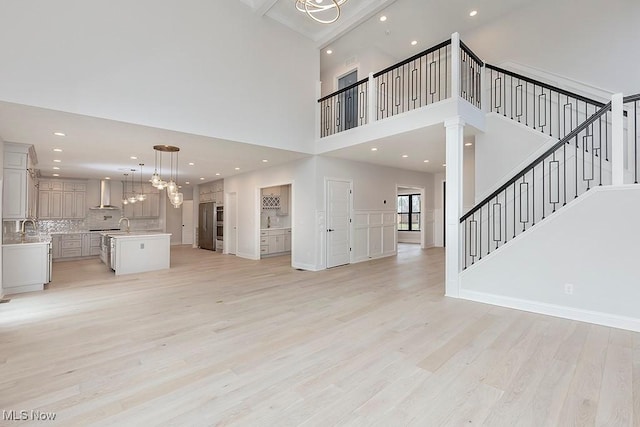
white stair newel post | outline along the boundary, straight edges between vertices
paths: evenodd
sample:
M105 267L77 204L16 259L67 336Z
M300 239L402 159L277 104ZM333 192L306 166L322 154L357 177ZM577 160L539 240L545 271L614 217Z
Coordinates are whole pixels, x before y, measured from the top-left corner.
M459 33L452 33L451 40L451 62L452 60L451 69L452 74L451 77L451 95L453 98L460 97L460 82L461 78L460 59L461 58L460 51L460 42Z
M445 260L445 295L452 297L459 297L459 277L461 262L461 244L460 219L463 208L463 145L464 129L465 123L460 116L452 119L445 121L446 135L446 203L445 207L446 213L445 217L446 237Z
M368 116L368 123L372 123L376 120L377 102L377 93L374 75L373 73L369 73L368 90L368 104L367 108L368 108L367 112Z
M612 171L612 185L624 185L624 125L623 96L621 93L617 93L612 96L612 149L611 153Z

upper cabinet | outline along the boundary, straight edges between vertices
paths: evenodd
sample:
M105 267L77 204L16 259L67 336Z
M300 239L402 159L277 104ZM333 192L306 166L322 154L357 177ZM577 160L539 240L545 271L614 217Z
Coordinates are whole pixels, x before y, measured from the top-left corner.
M86 181L40 180L38 187L38 218L43 219L81 219L85 218L87 210L87 199L86 195L87 185Z
M282 185L284 186L267 187L262 189L262 196L261 201L263 210L276 211L276 215L285 216L289 215L290 193L291 185Z
M199 186L199 203L213 202L218 205L224 205L224 180L218 180L212 182L201 184Z
M123 215L128 218L158 218L160 215L160 196L166 196L166 190L161 191L149 184L144 183L143 186L143 191L146 196L146 200L128 204L123 206Z
M36 206L37 202L36 191L36 175L29 155L29 151L32 146L23 144L5 143L4 147L3 174L3 219L21 219L32 218L36 216Z

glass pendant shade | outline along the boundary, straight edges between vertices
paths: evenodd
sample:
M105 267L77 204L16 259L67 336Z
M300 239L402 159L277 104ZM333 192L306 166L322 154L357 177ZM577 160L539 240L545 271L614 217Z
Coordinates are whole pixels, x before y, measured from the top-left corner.
M180 207L183 202L183 193L175 193L170 199L173 206L176 208Z
M127 200L126 198L122 200L123 205L128 205L129 203L128 198Z
M158 173L154 173L151 177L151 185L157 188L159 184L161 181L160 175Z
M157 188L160 190L162 190L166 188L167 186L167 182L162 180L161 180L156 187Z
M133 204L137 202L137 198L134 196L130 196L128 199L129 203Z
M142 201L146 200L146 195L144 194L138 194L136 197L137 200L142 202Z
M172 195L176 193L178 188L176 182L172 180L170 180L167 184L167 190L168 194Z

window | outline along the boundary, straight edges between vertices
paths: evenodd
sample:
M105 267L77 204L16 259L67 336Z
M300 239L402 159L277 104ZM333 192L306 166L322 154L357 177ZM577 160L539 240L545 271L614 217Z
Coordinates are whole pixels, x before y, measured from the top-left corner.
M397 212L397 227L398 231L420 231L420 209L421 205L420 194L411 194L407 195L398 195Z

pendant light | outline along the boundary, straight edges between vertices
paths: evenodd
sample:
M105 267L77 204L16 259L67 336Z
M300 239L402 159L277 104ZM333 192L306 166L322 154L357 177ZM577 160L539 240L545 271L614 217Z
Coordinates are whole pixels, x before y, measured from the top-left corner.
M128 174L126 173L122 175L124 175L124 179L122 182L122 204L124 205L128 205L129 203L129 201L127 197L126 187L126 183L128 179Z
M156 145L152 147L156 153L156 163L154 172L151 177L151 182L153 186L160 190L167 189L167 196L174 207L178 208L183 204L183 194L178 192L178 153L180 149L179 147L167 145ZM162 179L162 157L165 152L170 154L170 173L168 182ZM158 169L158 164L160 165L159 170ZM175 173L174 170L174 163L175 165ZM174 154L176 159L174 160Z
M141 202L146 200L147 197L145 193L144 194L144 189L142 181L142 173L143 175L142 169L144 165L144 164L141 163L139 164L140 168L140 193L136 196L137 200Z

